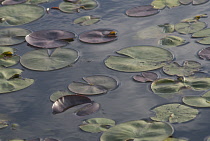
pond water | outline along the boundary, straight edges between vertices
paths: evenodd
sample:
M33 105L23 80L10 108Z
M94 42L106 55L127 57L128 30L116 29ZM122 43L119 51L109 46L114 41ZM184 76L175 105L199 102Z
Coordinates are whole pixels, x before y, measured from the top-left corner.
M137 18L129 17L125 15L125 11L132 7L140 5L149 5L153 0L134 0L130 1L120 0L98 0L99 5L96 9L74 14L69 14L63 13L57 10L52 10L42 18L29 24L22 25L17 27L25 28L33 31L37 31L45 29L57 29L71 31L78 35L85 31L100 28L116 29L118 32L118 40L109 43L101 44L89 44L83 43L78 40L72 42L64 48L71 48L77 50L80 56L79 60L73 66L54 71L42 72L29 70L18 64L11 68L15 68L24 69L23 77L28 78L33 78L36 82L26 89L15 92L0 95L0 117L6 116L13 123L18 123L20 126L15 131L8 128L2 129L0 133L0 138L4 141L15 138L26 139L40 137L51 137L65 141L99 141L100 133L93 134L81 131L78 127L84 119L99 117L109 118L115 120L118 124L127 121L142 119L149 119L153 114L150 110L154 107L164 104L171 103L182 103L181 99L183 95L177 95L172 98L167 99L160 97L152 92L150 88L150 83L138 83L132 80L132 76L140 73L128 73L115 71L107 68L104 64L104 60L109 55L114 55L116 51L126 47L141 45L146 45L159 46L156 39L142 39L136 34L142 31L146 28L166 23L174 24L186 18L192 17L198 14L209 14L210 8L208 3L196 6L189 5L176 7L171 9L166 8L161 10L159 14L147 17ZM120 84L118 88L106 94L97 96L91 96L91 99L101 104L101 109L96 113L82 117L78 117L73 114L75 108L72 108L60 114L52 115L52 103L49 99L51 94L59 90L68 90L67 87L72 81L82 81L82 77L94 75L97 74L108 75L116 77ZM199 108L199 115L193 120L185 123L173 124L175 131L173 136L177 138L183 137L193 141L201 141L208 136L210 136L210 124L209 120L210 112L210 108ZM183 36L190 43L183 46L166 48L173 53L177 62L181 63L186 60L193 60L201 63L205 71L209 72L210 67L209 62L199 59L196 54L199 50L208 46L195 43L195 39L191 39L189 35ZM97 15L103 18L101 21L90 26L72 25L74 19L86 15ZM27 45L27 43L23 43L12 47L18 49L17 54L22 55L25 53L37 49ZM186 90L182 92L185 95L201 95L205 91L196 91ZM58 6L61 1L58 1L42 4L45 8ZM169 77L159 69L154 71L161 77ZM206 18L201 20L210 24L210 18Z

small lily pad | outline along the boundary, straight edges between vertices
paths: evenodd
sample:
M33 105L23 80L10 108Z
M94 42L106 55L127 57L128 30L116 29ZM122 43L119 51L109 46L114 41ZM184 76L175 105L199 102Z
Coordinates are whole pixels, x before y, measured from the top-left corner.
M208 2L210 0L179 0L181 4L187 4L185 5L192 3L194 5L202 4Z
M43 48L55 48L65 46L71 41L74 41L74 39L76 35L74 33L61 30L42 30L40 31L34 32L26 36L25 38L28 43L33 46Z
M206 23L205 22L201 22L197 21L195 22L182 22L175 25L175 30L180 33L185 34L191 34L199 31L205 28L206 27Z
M163 32L166 33L173 33L175 29L175 26L172 24L166 23L162 25L158 25L158 26L163 28Z
M139 6L131 8L126 11L126 15L133 17L143 17L157 14L158 12L159 14L159 10L153 8L153 6L149 5L145 5L143 6Z
M0 4L5 5L12 5L24 3L28 0L5 0Z
M56 0L27 0L26 4L35 4L38 5L36 4L48 3Z
M0 120L0 129L8 127L9 124L8 121L2 120Z
M158 77L159 76L155 73L151 72L142 72L142 75L137 75L133 76L133 78L135 81L142 82L151 82L157 79Z
M32 70L43 71L47 71L59 69L69 66L78 60L78 52L72 49L68 49L66 48L64 49L60 48L56 48L53 53L49 54L48 49L45 49L35 50L27 53L22 56L20 61L23 66L27 68Z
M58 92L54 92L50 97L50 99L53 103L54 102L58 99L64 96L75 94L69 91L56 91Z
M99 43L104 43L113 41L117 39L117 32L116 30L106 29L96 29L94 30L93 30L81 33L79 36L79 40L86 43L94 43L92 44Z
M20 59L21 58L17 55L14 55L14 54L16 50L14 48L6 47L0 47L0 66L9 67L14 65L18 63Z
M79 126L80 129L87 132L95 133L107 131L111 126L115 126L115 121L110 119L104 118L93 118L83 121L83 124Z
M64 96L60 98L56 101L54 102L52 106L53 114L57 114L63 112L72 107L83 104L90 103L91 103L91 100L87 97L79 95L67 95L69 96Z
M100 18L99 17L89 16L82 16L82 17L75 19L73 23L75 24L79 24L83 26L84 24L84 26L91 25L100 21Z
M206 28L206 29L201 30L193 34L192 33L192 37L210 37L210 28Z
M45 11L44 8L36 5L20 4L16 4L18 5L12 5L0 7L0 14L1 12L0 19L0 26L13 26L20 25L24 24L29 23L40 18L44 15Z
M167 138L172 135L174 131L172 126L170 124L163 122L147 122L143 120L139 120L135 121L131 121L123 123L117 125L112 127L102 134L100 141L128 141L132 140L139 141L151 141L155 139L157 141L161 141Z
M75 114L78 116L84 116L92 114L98 111L100 107L100 104L96 103L97 102L93 102L91 103L86 105L79 109L75 111Z
M201 66L202 65L198 62L194 61L184 61L183 65L181 67L178 63L174 62L173 62L169 64L164 66L163 69L164 72L169 75L185 76L189 76L194 74L194 72L196 72L200 70Z
M151 3L152 7L153 5L155 9L162 9L166 7L172 8L175 7L180 6L180 4L179 0L155 0Z
M210 47L206 47L208 48L205 48L199 51L198 54L199 57L205 60L210 60Z
M161 45L168 46L180 46L188 43L186 40L180 37L176 36L166 36L166 37L159 40L159 44Z
M156 115L155 117L151 117L151 119L157 121L161 121L173 123L180 123L189 121L193 119L198 115L199 111L190 107L184 105L178 104L168 104L164 105L154 108L152 111L156 113Z

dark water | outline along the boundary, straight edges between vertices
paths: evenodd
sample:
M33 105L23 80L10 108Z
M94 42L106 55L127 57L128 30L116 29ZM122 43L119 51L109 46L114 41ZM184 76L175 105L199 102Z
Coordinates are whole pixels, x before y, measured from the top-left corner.
M12 123L17 123L21 126L16 130L12 130L8 128L0 130L0 137L3 141L16 138L25 139L40 137L53 137L65 141L99 141L100 133L93 134L80 131L78 127L84 119L96 117L101 117L113 119L118 123L132 120L147 119L152 115L151 108L164 104L171 103L181 103L181 94L169 99L165 99L154 94L150 89L150 83L137 83L132 80L132 76L139 73L127 73L119 72L106 68L103 62L108 55L114 55L117 50L130 46L145 45L149 45L158 46L157 39L142 39L137 36L137 33L142 31L148 27L166 23L170 23L174 24L183 19L206 13L209 14L210 8L209 6L210 2L202 5L196 6L189 5L185 6L180 6L175 8L162 10L159 14L152 16L141 18L132 18L125 15L125 10L134 6L150 4L153 0L98 0L100 6L94 10L73 14L68 14L53 10L42 18L34 22L24 25L18 27L26 28L35 31L46 29L58 29L75 32L77 35L88 30L100 28L107 28L116 29L118 32L119 39L110 43L95 45L82 43L78 40L73 42L64 48L72 48L78 51L80 55L78 62L71 67L65 68L59 70L47 72L41 72L24 69L23 77L28 78L33 78L36 82L28 88L15 92L0 95L0 113L8 116ZM82 77L94 75L96 74L109 75L118 78L120 85L117 89L101 96L92 96L91 99L101 104L101 108L99 112L85 117L78 117L73 114L74 109L70 109L63 113L53 116L51 108L52 104L48 97L54 92L60 90L67 90L67 86L73 81L82 81ZM193 120L189 122L177 124L172 124L175 129L174 137L178 138L182 137L187 138L191 141L203 141L205 137L210 135L209 108L199 108L200 114ZM201 63L206 71L210 71L209 62L199 59L196 55L199 50L208 46L196 44L192 38L188 35L183 37L191 42L184 46L168 48L174 55L177 62L181 63L185 60L193 60ZM103 17L99 23L89 26L72 25L73 19L87 15L97 15ZM25 43L13 47L18 49L17 54L22 55L29 51L37 49L30 47ZM62 1L55 1L51 3L41 4L45 7L57 6ZM191 95L200 95L205 92L187 91L182 92ZM161 70L155 70L162 77L166 77ZM210 21L210 17L202 20L208 24ZM22 69L22 65L19 64L12 67Z

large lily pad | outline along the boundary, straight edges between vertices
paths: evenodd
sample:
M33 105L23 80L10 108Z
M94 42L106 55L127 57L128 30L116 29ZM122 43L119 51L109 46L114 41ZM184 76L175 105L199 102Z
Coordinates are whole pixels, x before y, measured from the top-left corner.
M21 43L25 41L25 36L31 33L31 31L25 29L19 28L3 28L5 29L0 29L0 44L1 46L6 45L13 45Z
M1 19L0 26L12 26L25 24L33 21L38 19L43 16L45 12L43 7L42 7L35 5L19 4L17 5L12 5L0 7L0 14L1 12L0 19Z
M151 119L157 121L161 121L173 123L180 123L189 121L195 118L199 112L197 109L194 109L190 107L184 105L178 104L167 104L165 105L164 105L154 108L152 111L156 113L156 115L155 117L151 117Z
M206 29L201 30L193 34L192 37L206 37L202 39L197 41L198 43L205 44L210 44L210 28L206 28Z
M153 7L154 5L154 8L158 9L162 9L166 7L169 7L170 8L179 6L180 4L179 0L154 0L151 4Z
M122 55L124 56L110 56L105 60L105 64L108 68L120 71L129 72L136 72L152 70L160 68L166 64L166 62L173 60L173 55L169 51L158 47L148 46L137 46L133 47L130 47L117 51L117 53Z
M32 70L43 71L47 71L54 70L69 66L75 62L78 58L78 52L72 49L68 49L66 48L64 49L60 48L56 48L53 53L49 54L48 49L45 49L35 50L27 53L22 56L20 61L23 66L27 68Z
M180 37L176 36L167 36L159 40L159 44L161 45L168 46L180 46L188 43L186 40Z
M185 34L189 34L197 32L205 28L206 27L206 23L205 22L201 22L197 21L195 22L182 22L175 25L175 30L180 33Z
M62 12L71 13L80 12L81 9L86 10L90 10L96 8L98 5L96 1L92 0L79 0L75 2L70 2L70 1L68 2L64 2L60 3L59 8Z
M78 116L84 116L92 114L96 112L100 109L100 104L96 103L97 102L94 102L90 103L75 111L75 114Z
M0 66L9 67L14 65L18 63L20 59L21 58L17 55L14 55L14 54L16 50L14 48L6 47L0 47Z
M185 85L190 88L194 90L201 91L210 89L210 77L186 77L184 80Z
M26 38L25 38L28 43L33 46L43 48L53 48L65 46L69 43L67 42L73 41L75 37L75 35L74 33L60 30L42 30L40 31L34 32L26 36Z
M22 72L23 71L19 69L5 68L1 67L0 70L0 93L6 93L20 90L25 88L28 87L34 83L34 80L33 79L21 78L20 75Z
M159 10L153 8L153 6L149 5L145 5L143 6L139 6L131 8L126 11L126 15L133 17L141 17L153 15L159 13Z
M83 26L84 24L84 26L91 25L100 21L100 18L99 17L89 16L82 16L82 17L75 19L73 23L75 24L79 24Z
M96 29L94 30L93 30L81 33L79 36L79 40L86 43L104 43L116 40L117 38L117 31L109 29Z
M83 121L83 124L79 126L80 129L87 132L96 133L106 131L112 126L115 126L115 121L110 119L104 118L93 118Z
M210 47L206 47L208 48L205 48L199 51L198 54L199 57L205 60L210 60Z
M158 141L162 141L172 135L174 130L173 131L173 127L169 124L164 122L147 122L143 120L139 120L135 121L131 121L119 124L113 127L112 127L102 134L100 141L127 141L131 140L138 141L151 141L153 140Z
M183 65L181 67L178 63L174 62L173 62L169 64L164 66L163 69L164 72L169 75L185 76L189 76L194 74L194 72L196 72L200 70L201 66L202 65L198 62L194 61L184 61Z
M208 2L210 0L179 0L180 2L180 3L184 4L188 4L192 3L194 5L202 4Z

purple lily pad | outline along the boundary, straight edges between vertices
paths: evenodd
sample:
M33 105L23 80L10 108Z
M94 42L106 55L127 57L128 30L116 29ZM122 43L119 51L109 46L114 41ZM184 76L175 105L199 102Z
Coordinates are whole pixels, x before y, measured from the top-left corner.
M154 9L153 6L149 5L143 5L145 6L141 6L133 7L131 8L126 11L126 15L133 17L143 17L157 14L158 12L159 14L159 10L158 9Z
M98 111L100 107L100 104L94 102L89 104L88 104L84 106L76 111L75 112L76 115L79 116L84 116L89 115Z
M142 82L151 82L157 79L158 77L159 76L155 73L151 72L142 72L142 75L137 75L133 76L133 78L135 81Z
M93 30L85 32L80 34L79 39L81 41L87 43L91 43L95 44L100 43L104 43L116 40L117 38L117 32L116 30L106 29L95 29L97 30Z
M205 60L210 60L210 47L206 47L208 48L205 48L199 51L198 54L199 57Z
M55 102L54 103L52 106L53 114L55 114L63 112L68 109L75 106L88 103L91 103L91 99L87 98L89 97L78 95L67 95L69 96L64 96L60 98Z
M74 33L60 30L43 30L35 32L34 32L26 36L26 38L25 38L28 43L33 46L43 48L54 48L64 46L68 44L68 42L73 41L76 36Z

